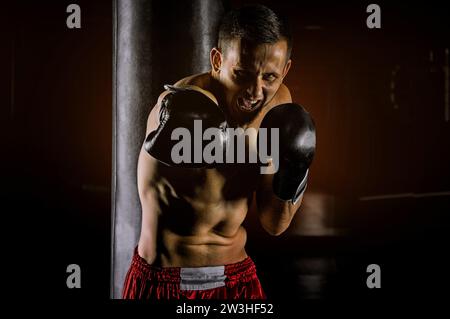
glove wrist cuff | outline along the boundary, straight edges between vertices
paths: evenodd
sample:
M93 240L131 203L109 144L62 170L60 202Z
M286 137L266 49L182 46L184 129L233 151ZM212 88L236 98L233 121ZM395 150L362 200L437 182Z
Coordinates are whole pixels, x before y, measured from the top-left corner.
M307 169L305 174L297 189L297 190L293 197L289 202L293 204L293 205L297 204L298 201L305 191L307 186L307 179L309 171L309 169Z

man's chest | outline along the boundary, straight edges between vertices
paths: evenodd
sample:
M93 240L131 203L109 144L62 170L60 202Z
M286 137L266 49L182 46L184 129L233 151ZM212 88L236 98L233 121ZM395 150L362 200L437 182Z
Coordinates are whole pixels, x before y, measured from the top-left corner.
M164 167L160 166L158 170L160 189L170 197L195 201L199 201L211 204L238 201L249 197L255 190L258 182L259 174L259 170L255 165L241 164L221 164L214 168L202 169L191 169L171 167Z

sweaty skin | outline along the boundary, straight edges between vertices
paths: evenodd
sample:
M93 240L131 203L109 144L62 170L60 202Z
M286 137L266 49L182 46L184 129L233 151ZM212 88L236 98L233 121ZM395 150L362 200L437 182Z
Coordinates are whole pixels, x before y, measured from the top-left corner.
M169 167L159 162L147 153L142 146L139 157L138 168L138 187L142 210L142 226L138 249L138 254L150 264L165 267L196 267L222 265L239 262L248 257L245 250L246 232L242 224L250 207L254 206L263 227L272 235L277 235L283 232L289 225L302 200L295 205L281 201L273 195L271 185L272 175L260 175L258 167L250 164L226 164L210 169L193 169ZM286 61L287 44L284 40L271 45L268 44L253 46L234 40L224 53L215 48L211 51L211 62L212 68L210 72L191 76L179 81L174 85L194 85L211 92L224 107L231 126L245 128L252 127L257 129L267 111L276 105L292 102L289 90L282 82L290 67L290 60ZM146 136L158 127L158 117L161 101L167 92L163 92L148 118ZM247 148L255 150L256 138L247 142Z

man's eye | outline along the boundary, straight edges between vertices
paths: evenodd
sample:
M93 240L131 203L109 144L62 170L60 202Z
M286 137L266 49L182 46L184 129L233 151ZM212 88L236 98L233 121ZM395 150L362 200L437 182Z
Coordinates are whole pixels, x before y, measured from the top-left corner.
M238 70L236 70L235 73L236 76L242 78L246 76L246 72Z
M235 71L234 72L235 76L235 80L240 83L244 83L250 80L251 78L251 74L249 72L237 70Z
M271 82L277 79L276 78L273 74L269 74L264 76L264 80Z

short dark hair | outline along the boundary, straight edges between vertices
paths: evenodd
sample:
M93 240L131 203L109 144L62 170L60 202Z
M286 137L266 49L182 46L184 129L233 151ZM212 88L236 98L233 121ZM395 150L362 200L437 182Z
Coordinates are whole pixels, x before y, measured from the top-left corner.
M292 47L292 37L289 25L286 19L278 15L269 8L263 5L248 5L238 9L234 9L228 12L223 18L219 27L218 48L224 52L230 41L237 39L243 40L257 45L262 44L273 44L281 40L286 40L287 44L287 59L290 58Z

